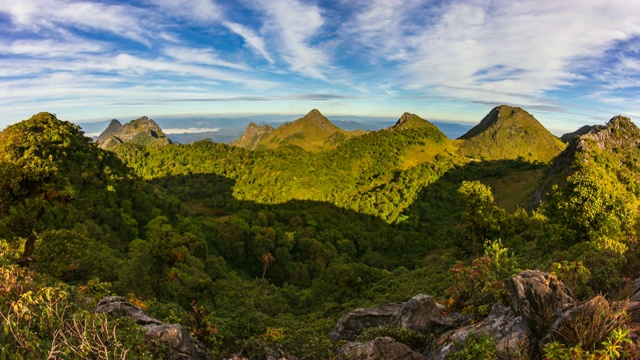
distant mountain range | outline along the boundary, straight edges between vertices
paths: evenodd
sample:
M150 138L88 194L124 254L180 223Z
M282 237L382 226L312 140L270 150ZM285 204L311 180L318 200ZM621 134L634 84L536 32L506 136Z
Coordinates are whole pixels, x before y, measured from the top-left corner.
M267 125L276 128L286 122L290 122L304 115L263 115L239 117L206 116L160 116L154 118L169 139L175 142L184 144L206 139L220 143L229 143L239 138L244 132L247 126L252 122L257 125ZM398 118L349 116L330 116L331 122L342 130L351 131L357 130L374 131L386 128L394 124ZM469 123L459 123L447 121L434 120L430 122L439 128L449 139L456 139L470 129L473 125ZM111 119L97 122L85 123L79 123L86 135L95 138L109 126Z

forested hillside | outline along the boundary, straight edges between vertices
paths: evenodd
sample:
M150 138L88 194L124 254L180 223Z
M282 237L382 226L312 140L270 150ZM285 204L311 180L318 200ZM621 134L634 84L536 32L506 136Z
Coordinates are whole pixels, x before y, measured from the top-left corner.
M618 117L575 138L564 150L560 141L537 131L539 123L522 110L515 110L515 121L524 117L529 128L503 126L511 136L505 140L495 128L509 107L496 108L462 140L449 140L432 124L413 114L404 114L394 127L340 140L324 150L308 151L292 143L256 150L205 141L184 145L124 141L108 151L100 149L75 126L44 112L0 132L0 260L5 281L0 288L0 310L5 331L0 336L0 351L28 358L46 358L60 337L59 331L78 318L108 324L121 341L113 348L112 357L128 349L132 358L160 358L166 349L145 343L133 324L101 317L89 311L102 295L120 294L163 321L180 323L218 359L240 351L249 358L264 358L264 347L282 348L301 359L334 359L339 342L328 336L340 316L351 309L407 300L420 293L434 295L450 312L461 311L477 322L488 314L494 302L507 303L503 282L526 268L551 272L566 283L580 300L602 294L612 300L628 299L631 285L628 280L639 270L637 220L640 172L640 131L628 118ZM593 348L567 341L554 343L556 353L545 353L548 359L560 358L562 346L577 351L599 351L614 328L600 332ZM397 338L410 336L414 350L423 351L434 343L423 334L388 331ZM53 299L63 299L69 310L50 320ZM82 336L69 331L59 349L72 349ZM88 351L69 358L96 356ZM476 142L491 133L492 142ZM526 139L526 143L513 146L513 139ZM630 347L618 349L632 358Z

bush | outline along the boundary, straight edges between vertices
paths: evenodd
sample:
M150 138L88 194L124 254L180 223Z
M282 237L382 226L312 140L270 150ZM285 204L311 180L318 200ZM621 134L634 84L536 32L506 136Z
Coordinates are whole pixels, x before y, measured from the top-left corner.
M548 344L544 349L544 354L546 359L551 360L611 360L632 356L632 340L628 337L629 330L620 328L616 328L611 333L609 337L601 343L601 348L593 351L585 350L580 343L574 346L567 346L559 342L553 342Z
M497 351L495 341L491 335L485 332L478 334L472 332L467 337L465 342L456 341L454 344L454 351L446 355L446 360L490 360L497 359Z
M504 280L520 272L515 261L513 254L509 255L506 248L502 247L501 240L489 242L485 245L485 255L473 260L470 267L465 267L463 263L458 263L449 270L454 280L454 285L446 291L453 300L453 307L467 313L473 314L480 317L488 314L493 303L498 302L508 304L509 298L504 286Z
M88 358L113 359L136 358L161 358L166 354L164 348L144 342L144 335L140 326L134 324L128 319L111 319L103 314L93 314L87 307L92 306L82 294L96 286L100 292L107 285L94 282L85 289L78 289L61 283L49 284L46 278L37 277L32 271L14 266L0 267L0 335L0 355L9 354L16 358L40 359L45 358L72 358L83 359Z
M587 351L594 351L600 343L606 339L614 330L625 324L628 318L625 311L612 308L607 300L601 296L597 296L574 311L568 314L567 318L557 325L554 335L554 339L558 340L563 344L572 347L580 347Z

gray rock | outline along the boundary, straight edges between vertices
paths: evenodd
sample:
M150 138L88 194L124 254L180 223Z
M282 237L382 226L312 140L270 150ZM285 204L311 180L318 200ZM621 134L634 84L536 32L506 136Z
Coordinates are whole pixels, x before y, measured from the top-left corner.
M132 319L136 324L141 325L153 324L158 325L162 324L162 322L154 318L150 317L140 308L128 302L126 298L119 296L109 296L100 300L94 310L95 313L105 313L117 318L122 317L126 317Z
M347 313L340 318L330 335L335 340L355 340L362 330L369 327L392 326L413 330L427 335L432 334L438 336L452 329L469 324L471 319L458 313L447 313L446 306L436 303L434 296L419 294L404 303L387 304L377 307L357 309Z
M484 320L478 323L447 332L437 339L433 348L429 354L429 359L433 359L442 360L446 359L447 354L454 350L454 345L456 341L465 343L468 336L472 333L479 334L484 333L488 333L492 336L496 343L497 352L500 359L508 359L513 358L516 353L527 351L529 346L528 341L529 332L522 318L516 314L512 309L501 304L494 304L490 313Z
M146 339L163 343L168 345L171 350L171 354L167 360L212 360L211 355L204 345L199 341L191 336L184 328L178 324L167 324L148 316L143 310L127 301L125 297L111 296L101 299L94 310L95 313L105 313L115 317L127 317L133 320L136 324L141 325L146 332Z
M404 303L395 303L391 304L386 304L378 307L366 308L360 308L347 313L340 318L330 335L333 340L355 340L357 336L361 333L363 329L370 327L376 327L388 325L391 323L393 317L402 307Z
M559 280L555 276L535 270L527 270L505 282L505 287L512 299L512 306L516 313L521 316L528 328L533 338L539 340L543 338L552 322L558 313L567 307L575 305L576 301L573 296L570 290Z
M408 300L392 318L390 324L402 328L407 328L425 334L431 334L438 336L448 331L468 324L471 322L470 318L462 316L460 313L447 313L447 308L443 305L436 302L434 297L429 295L419 294Z
M398 342L394 339L390 337L380 337L368 342L350 342L340 347L337 351L338 355L338 359L345 360L388 360L392 359L415 360L426 360L426 358L421 354L412 350L406 345Z
M586 349L592 350L601 343L607 335L615 328L624 324L627 320L626 313L626 302L618 302L610 303L602 296L600 295L586 301L566 309L561 312L551 325L547 334L542 340L542 344L554 341L560 341L569 346L575 346L579 343Z

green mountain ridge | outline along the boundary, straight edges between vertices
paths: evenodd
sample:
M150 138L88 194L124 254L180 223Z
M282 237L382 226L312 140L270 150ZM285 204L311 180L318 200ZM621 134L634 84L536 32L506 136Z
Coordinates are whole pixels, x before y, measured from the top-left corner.
M309 151L321 151L331 149L350 138L361 135L365 132L359 131L355 131L351 132L340 129L320 113L317 109L313 109L303 117L291 122L285 123L275 129L267 125L258 126L252 123L247 128L244 134L237 140L231 143L233 145L246 148L250 150L258 150L273 149L284 146L297 146Z
M460 154L471 158L491 160L523 158L528 161L549 162L563 150L565 146L561 141L542 126L531 114L520 108L502 105L490 111L477 126L471 129L458 139L463 140L460 145Z

